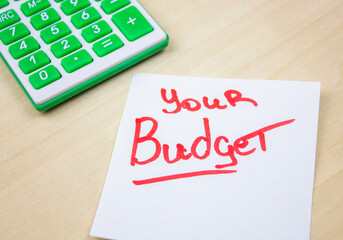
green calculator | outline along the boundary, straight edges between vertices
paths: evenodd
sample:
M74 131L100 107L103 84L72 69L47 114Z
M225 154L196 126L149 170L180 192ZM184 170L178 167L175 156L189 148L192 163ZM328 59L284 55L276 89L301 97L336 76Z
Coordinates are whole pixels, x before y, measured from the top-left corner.
M158 52L168 45L168 36L163 30L141 5L137 0L15 0L0 0L0 50L2 58L36 109L40 111L45 111L104 80Z

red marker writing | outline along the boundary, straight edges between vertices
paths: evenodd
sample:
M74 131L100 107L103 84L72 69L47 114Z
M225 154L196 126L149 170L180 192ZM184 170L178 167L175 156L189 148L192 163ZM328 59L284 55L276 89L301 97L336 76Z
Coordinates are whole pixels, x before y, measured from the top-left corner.
M162 100L166 103L173 105L175 109L171 111L164 109L162 111L167 114L174 114L178 113L183 109L187 110L191 112L195 112L201 109L202 105L208 109L225 109L229 106L226 104L222 104L218 98L214 98L211 103L208 97L206 96L203 97L202 102L192 98L187 98L181 101L178 96L176 89L171 89L170 98L167 97L167 93L166 89L162 88L161 93ZM255 107L259 106L256 101L252 99L243 97L241 92L234 90L228 90L224 92L224 96L231 107L236 107L238 102L246 102L251 103Z
M219 136L212 141L212 138L210 128L210 123L208 118L203 118L204 131L204 135L197 137L193 142L189 148L187 148L181 143L176 144L176 157L172 160L169 155L169 150L170 146L167 144L161 144L160 142L154 135L158 129L158 122L151 117L136 118L135 132L131 156L131 166L140 165L146 165L158 159L162 155L163 160L168 164L174 164L182 160L196 159L201 160L205 160L211 155L212 146L215 153L219 156L228 157L228 164L216 164L215 169L221 169L237 165L238 161L236 156L246 156L255 152L256 148L248 149L250 139L258 137L262 152L267 150L265 136L268 131L287 125L295 121L295 119L291 119L273 124L257 130L251 133L245 135L237 139L231 144L228 138L224 136ZM199 171L152 178L143 180L137 180L133 181L134 184L139 185L165 181L191 177L205 175L225 174L235 172L235 170L208 170L204 171ZM145 142L150 142L154 144L155 148L154 154L147 159L138 159L136 156L138 145ZM149 122L153 124L150 130L145 136L141 136L141 125ZM198 147L201 142L205 143L206 149L204 153L200 154L198 151ZM222 144L226 144L228 151L222 152L219 147Z

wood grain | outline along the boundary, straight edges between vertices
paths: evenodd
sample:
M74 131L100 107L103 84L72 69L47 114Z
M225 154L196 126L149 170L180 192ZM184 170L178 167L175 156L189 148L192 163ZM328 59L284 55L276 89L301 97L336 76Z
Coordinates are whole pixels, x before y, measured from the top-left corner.
M140 1L170 36L170 45L162 52L57 107L46 113L38 113L32 106L2 61L0 61L0 239L95 239L88 236L103 186L117 130L126 99L133 72L155 73L194 76L229 78L279 79L306 81L322 81L319 123L311 236L312 240L328 239L339 240L343 238L343 109L341 105L343 101L343 0L287 0L283 1L261 0L176 0L172 1L150 0Z

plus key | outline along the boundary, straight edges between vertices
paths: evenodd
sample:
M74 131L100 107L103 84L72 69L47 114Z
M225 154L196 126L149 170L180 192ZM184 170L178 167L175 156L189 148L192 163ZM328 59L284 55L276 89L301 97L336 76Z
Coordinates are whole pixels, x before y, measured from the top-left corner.
M136 7L132 6L131 6L113 15L112 20L114 23L120 30L129 41L134 41L140 38L153 31L154 30L150 23L146 20L144 16L138 11Z

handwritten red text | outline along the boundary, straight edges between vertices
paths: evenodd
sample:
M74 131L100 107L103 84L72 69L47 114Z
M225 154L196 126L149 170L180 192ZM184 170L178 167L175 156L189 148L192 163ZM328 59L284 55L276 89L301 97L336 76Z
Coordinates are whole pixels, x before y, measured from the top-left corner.
M276 123L257 130L241 137L230 143L228 138L224 136L219 136L215 139L211 136L210 123L208 118L203 118L204 136L196 137L188 150L184 145L180 143L176 144L176 155L174 159L171 159L169 152L170 145L166 144L161 144L159 140L154 135L158 128L158 122L152 117L136 118L135 132L131 157L131 165L146 165L158 159L162 153L164 161L169 164L173 164L183 160L187 160L192 157L199 160L204 160L208 158L213 150L219 156L224 157L228 157L228 162L225 164L219 164L215 165L216 170L210 170L186 173L160 177L143 180L136 180L132 182L137 185L138 185L164 181L175 179L204 175L223 174L237 172L234 170L218 170L225 168L235 166L238 162L236 155L245 156L250 155L256 151L256 148L252 148L248 149L249 145L249 140L257 137L262 151L267 151L265 136L266 132L283 126L292 123L296 119L292 119ZM155 146L155 152L149 159L138 159L136 156L139 143L150 142ZM152 123L152 127L145 136L141 136L141 128L143 123ZM206 148L205 153L199 153L198 147L201 142L205 142ZM224 144L226 147L226 151L223 151L219 148Z
M171 111L164 109L161 111L168 114L174 114L179 112L183 109L193 112L200 110L202 106L201 102L195 99L191 98L187 98L181 101L178 96L176 89L171 89L171 97L169 98L167 97L167 93L166 89L162 88L161 91L161 96L164 102L175 105L175 109ZM242 96L242 93L236 90L228 90L224 92L224 96L227 100L228 104L235 108L238 102L248 102L252 104L256 107L258 106L257 102L250 98L246 98ZM208 97L204 96L202 100L203 106L209 109L225 109L229 106L226 104L221 104L219 98L214 98L210 104Z

